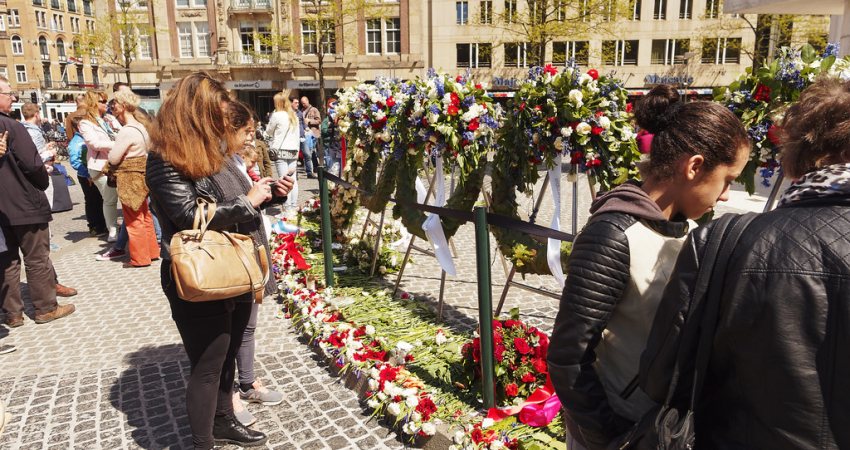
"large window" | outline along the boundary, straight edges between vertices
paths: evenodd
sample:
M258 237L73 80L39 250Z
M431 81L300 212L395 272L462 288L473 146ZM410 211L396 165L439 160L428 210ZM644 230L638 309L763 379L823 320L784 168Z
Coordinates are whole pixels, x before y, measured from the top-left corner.
M67 0L67 4L68 10L69 12L76 13L77 11L76 0Z
M77 81L78 85L82 85L85 84L84 67L80 64L76 65L76 71Z
M493 20L493 2L490 0L481 0L480 5L480 20L481 24L492 24Z
M366 24L367 42L367 54L380 54L382 51L382 38L381 19L369 19Z
M66 54L66 50L64 42L60 37L56 42L57 53L59 57L60 61L62 61L66 60L67 55Z
M665 65L684 64L684 54L689 50L690 42L688 39L681 39L677 40L671 39L652 40L651 57L651 64L661 64Z
M27 73L25 65L15 65L16 79L17 83L27 83L28 81Z
M177 25L179 49L180 49L180 58L194 58L194 52L192 42L193 41L192 34L192 26L191 22L178 22Z
M386 41L386 53L395 54L401 53L401 39L400 18L389 18L384 21L385 25Z
M151 59L152 55L151 44L151 38L147 31L138 30L138 44L137 55L138 59L142 59L147 60Z
M35 15L36 23L37 27L42 28L47 28L47 24L46 13L42 11L35 11Z
M631 11L631 19L636 21L641 19L641 14L642 0L630 0L630 3L629 3Z
M456 66L459 68L468 68L491 67L492 63L492 44L488 43L464 43L462 44L456 44Z
M208 23L206 22L193 22L195 35L196 51L196 55L199 57L210 57L210 37Z
M505 21L510 24L517 21L517 0L505 0Z
M91 16L92 14L92 9L91 0L82 0L83 2L83 6L84 14L87 15Z
M19 11L16 9L9 9L9 19L8 23L10 28L15 28L20 27L20 18Z
M691 19L692 17L693 4L693 0L680 0L680 6L679 19Z
M302 54L318 54L317 41L317 34L315 24L313 21L302 21L302 28L301 32L302 42Z
M566 20L567 8L567 0L553 0L554 16L557 21L562 21Z
M707 19L715 19L719 18L720 6L720 0L706 0L706 10L705 14Z
M24 53L22 37L16 35L11 37L12 51L13 55L23 55Z
M178 40L181 58L210 57L210 42L209 31L207 22L177 22L178 34Z
M654 0L654 6L653 19L660 20L666 20L667 0Z
M589 64L589 41L567 41L565 42L553 42L553 49L552 64L557 65L566 64L569 60L574 60L577 64L585 66Z
M42 60L49 60L49 49L46 38L43 36L38 37L38 43L40 55Z
M456 23L462 25L468 24L468 1L465 0L461 1L456 1Z
M607 40L602 42L603 63L607 65L619 66L630 65L637 65L638 61L638 52L639 40Z
M332 54L336 53L336 34L335 23L330 20L322 20L319 24L321 27L321 38L319 39L316 27L316 21L303 20L302 23L302 54L318 54L318 41L321 40L322 50L323 54Z
M43 68L43 80L44 84L48 87L52 87L52 75L51 71L50 64L44 64L42 68Z
M703 40L701 59L702 64L739 64L740 60L742 40L741 38L715 38Z
M505 67L528 67L527 52L527 43L504 43L505 59Z

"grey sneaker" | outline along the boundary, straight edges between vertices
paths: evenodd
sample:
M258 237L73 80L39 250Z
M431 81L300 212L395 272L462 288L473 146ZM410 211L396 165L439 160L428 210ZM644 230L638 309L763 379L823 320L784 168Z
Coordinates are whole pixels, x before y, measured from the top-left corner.
M281 393L267 389L262 385L260 381L255 381L253 384L253 388L248 390L247 392L242 391L241 388L237 389L242 400L253 403L261 403L267 406L272 406L280 404L283 400L283 396Z
M233 399L233 409L234 415L237 421L243 425L247 427L255 423L256 419L247 409L237 393L234 392Z

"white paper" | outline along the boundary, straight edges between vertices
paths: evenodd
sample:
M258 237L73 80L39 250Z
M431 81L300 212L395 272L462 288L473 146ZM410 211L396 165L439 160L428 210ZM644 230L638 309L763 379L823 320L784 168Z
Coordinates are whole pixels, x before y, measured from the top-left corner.
M548 171L549 177L550 188L553 199L553 216L550 228L560 232L561 196L561 178L562 158L560 154L555 158L555 166ZM547 242L547 261L551 272L557 281L560 287L563 288L565 283L565 277L563 273L561 262L561 241L556 239L549 238Z

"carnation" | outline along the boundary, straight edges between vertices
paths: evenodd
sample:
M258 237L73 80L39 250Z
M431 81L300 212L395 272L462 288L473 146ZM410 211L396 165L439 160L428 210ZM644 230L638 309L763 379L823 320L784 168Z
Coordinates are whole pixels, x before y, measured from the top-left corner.
M399 403L397 403L393 402L388 405L387 409L388 413L392 415L397 417L401 415L401 408Z
M561 135L564 137L568 137L572 134L573 130L572 127L562 127L560 130Z
M424 423L422 426L422 431L425 435L432 436L436 434L436 426L433 424L429 422L430 423Z

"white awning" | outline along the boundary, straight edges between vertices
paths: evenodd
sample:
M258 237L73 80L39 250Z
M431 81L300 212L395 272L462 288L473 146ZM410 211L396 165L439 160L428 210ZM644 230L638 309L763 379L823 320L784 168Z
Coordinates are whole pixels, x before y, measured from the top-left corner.
M844 13L844 1L840 0L726 0L723 4L723 13L748 13L771 14L790 14L813 15L840 15Z

